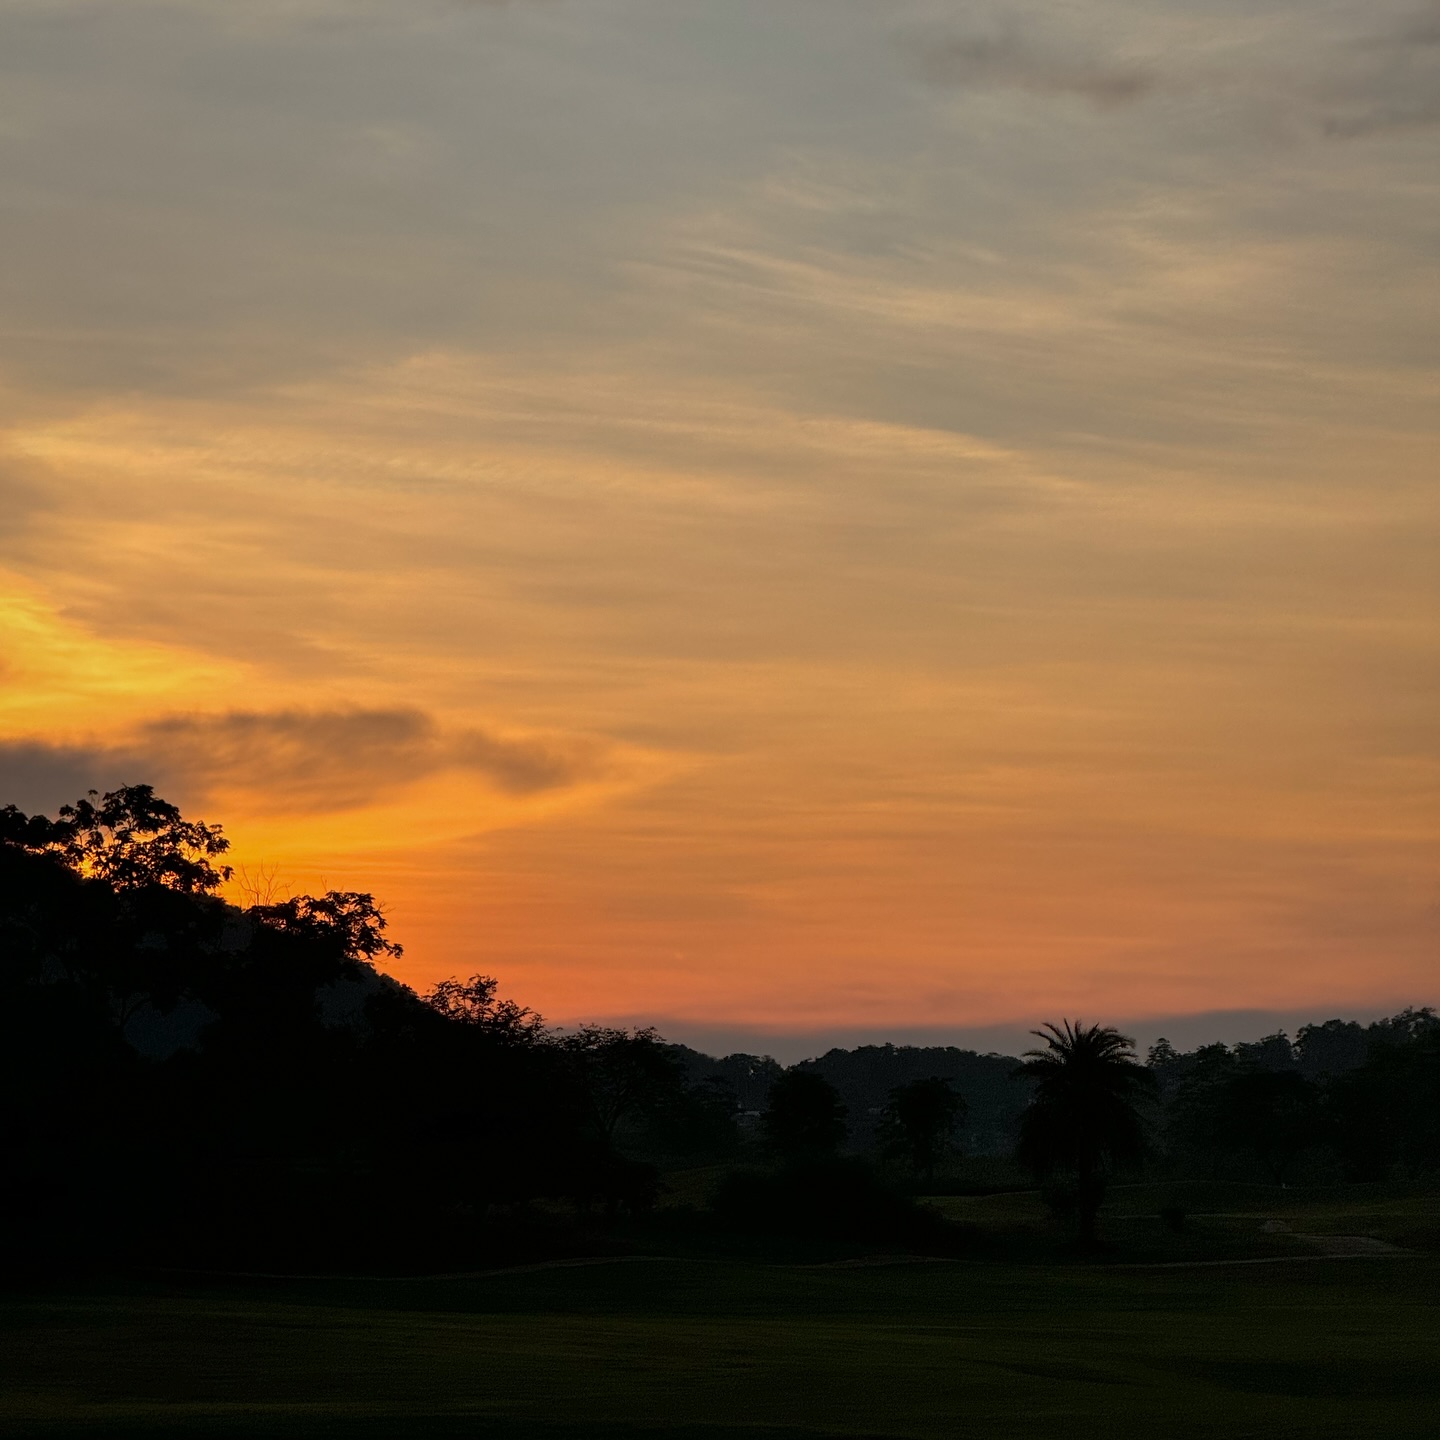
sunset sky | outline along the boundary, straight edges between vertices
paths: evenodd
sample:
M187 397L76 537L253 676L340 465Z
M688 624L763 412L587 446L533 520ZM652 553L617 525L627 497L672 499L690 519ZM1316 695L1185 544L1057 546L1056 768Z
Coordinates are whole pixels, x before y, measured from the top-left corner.
M1075 1013L1104 1021L1243 1010L1356 1014L1440 997L1440 8L1407 0L888 0L0 0L0 801L48 811L88 788L142 781L227 830L253 887L372 889L385 904L412 984L483 970L552 1020L653 1021L675 1036L961 1033Z

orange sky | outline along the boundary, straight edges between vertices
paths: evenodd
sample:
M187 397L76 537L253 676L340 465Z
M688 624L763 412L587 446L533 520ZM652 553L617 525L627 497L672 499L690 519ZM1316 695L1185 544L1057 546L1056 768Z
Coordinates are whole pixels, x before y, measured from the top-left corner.
M1 4L0 67L11 67L0 160L17 279L0 290L0 799L50 809L87 786L146 780L234 836L236 860L287 888L372 888L386 904L415 984L483 969L548 1016L787 1031L972 1027L1077 1010L1099 1019L1247 1008L1341 1010L1433 1001L1440 918L1440 489L1436 483L1436 125L1411 104L1436 61L1405 6L1337 8L1319 32L1298 8L1247 30L1223 9L997 7L979 44L973 7L660 6L258 3L245 21L199 0L105 10L76 2L68 28Z

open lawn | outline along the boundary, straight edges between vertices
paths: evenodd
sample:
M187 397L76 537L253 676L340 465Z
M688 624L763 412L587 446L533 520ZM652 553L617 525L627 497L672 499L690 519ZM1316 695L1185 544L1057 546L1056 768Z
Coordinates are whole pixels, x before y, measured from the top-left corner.
M1412 1256L1155 1269L939 1262L806 1266L657 1258L544 1268L465 1279L139 1283L13 1294L0 1303L0 1432L6 1435L445 1436L563 1437L594 1436L1097 1436L1434 1437L1440 1422L1440 1258Z

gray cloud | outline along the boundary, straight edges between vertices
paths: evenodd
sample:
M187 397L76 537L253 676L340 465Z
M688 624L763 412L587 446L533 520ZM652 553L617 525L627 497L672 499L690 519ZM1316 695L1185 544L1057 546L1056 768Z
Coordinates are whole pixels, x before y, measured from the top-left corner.
M151 757L161 773L171 772L192 788L239 787L264 791L281 809L307 811L351 808L435 769L442 761L442 746L433 721L419 711L233 712L214 715L168 717L148 723L134 742L137 755Z
M1440 46L1440 3L1432 3L1421 10L1399 28L1396 37L1401 45L1423 47Z
M457 736L448 749L453 763L484 774L500 788L510 793L525 794L563 787L595 773L602 759L598 746L585 740L571 740L563 743L509 740L474 729Z
M1080 98L1101 109L1131 104L1145 97L1155 86L1156 76L1138 67L1085 56L1059 54L1011 31L996 34L962 37L935 36L910 42L908 48L917 73L932 84L947 86L1013 88L1040 95Z
M1008 18L994 17L965 33L937 30L914 32L901 41L915 73L934 86L957 88L1016 90L1041 96L1073 97L1102 110L1131 105L1162 89L1179 97L1222 96L1229 112L1248 114L1263 129L1276 106L1301 114L1327 138L1350 138L1411 130L1440 123L1440 5L1430 3L1348 36L1321 37L1283 70L1256 64L1257 54L1243 47L1190 58L1176 51L1165 71L1098 51L1092 38L1079 44L1059 30L1028 31Z
M1440 125L1440 96L1413 103L1385 103L1358 108L1347 113L1329 114L1322 120L1322 129L1327 136L1338 139L1356 138Z
M447 733L421 710L353 710L326 711L228 712L219 714L169 716L147 723L123 743L107 746L53 745L33 740L0 742L0 803L17 803L22 809L50 811L91 788L110 788L123 783L152 783L163 793L194 804L217 790L250 790L263 794L270 809L295 813L317 813L356 808L426 776L450 769L479 774L505 793L530 794L572 785L597 773L603 762L603 746L585 737L515 738L475 729Z
M1440 124L1440 4L1433 4L1410 15L1388 31L1365 38L1353 51L1359 62L1331 81L1323 102L1322 129L1327 136L1344 139L1411 130Z
M54 813L61 805L77 799L91 789L111 789L140 778L125 774L125 759L101 747L53 745L40 741L0 741L0 805L14 804L27 813Z

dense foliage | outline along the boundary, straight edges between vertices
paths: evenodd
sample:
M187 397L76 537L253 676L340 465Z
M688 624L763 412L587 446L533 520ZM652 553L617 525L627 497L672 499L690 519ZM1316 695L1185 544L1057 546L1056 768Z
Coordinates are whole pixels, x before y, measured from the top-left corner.
M1429 1178L1440 1168L1440 1018L1427 1006L1367 1025L1339 1020L1301 1027L1293 1042L1283 1032L1234 1048L1214 1043L1183 1054L1163 1039L1150 1049L1147 1066L1158 1084L1160 1100L1155 1130L1170 1167L1182 1174L1288 1182Z

